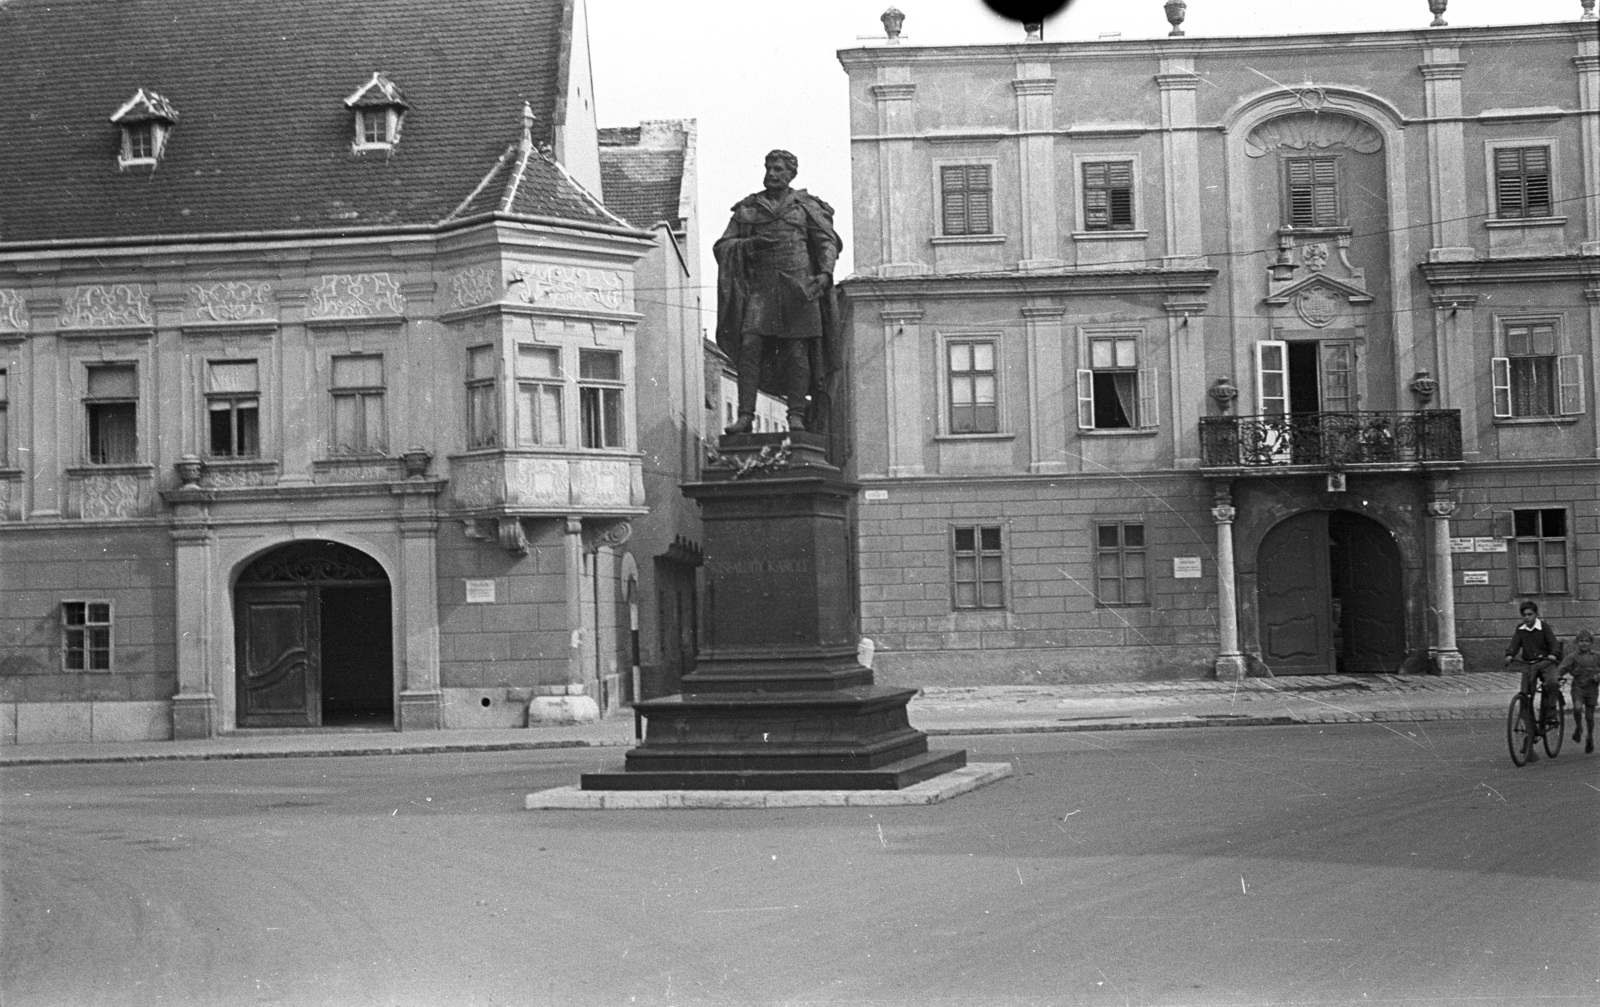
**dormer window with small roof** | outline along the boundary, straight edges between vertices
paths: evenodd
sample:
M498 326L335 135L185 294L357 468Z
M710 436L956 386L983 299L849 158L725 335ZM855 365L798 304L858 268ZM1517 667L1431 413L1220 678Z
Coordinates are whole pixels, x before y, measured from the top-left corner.
M365 150L392 150L399 142L401 120L408 107L398 87L381 73L373 73L373 77L345 100L345 104L354 111L354 137L351 150L358 152Z
M154 166L161 158L167 139L178 118L177 112L167 100L154 91L140 88L110 117L110 121L118 126L121 132L121 146L118 162L120 168L142 165Z

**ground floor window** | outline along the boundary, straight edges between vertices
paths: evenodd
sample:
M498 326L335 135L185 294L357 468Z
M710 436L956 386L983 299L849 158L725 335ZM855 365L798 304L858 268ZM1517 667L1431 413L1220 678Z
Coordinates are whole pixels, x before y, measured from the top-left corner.
M1148 604L1146 561L1144 528L1142 523L1118 522L1105 522L1096 525L1096 603L1102 606L1127 606Z
M63 664L66 671L111 671L111 606L109 602L67 601L62 604Z
M1568 564L1567 513L1564 508L1513 510L1514 558L1517 595L1568 594Z
M953 606L958 609L1004 608L1002 527L998 526L955 526L952 530L952 566Z

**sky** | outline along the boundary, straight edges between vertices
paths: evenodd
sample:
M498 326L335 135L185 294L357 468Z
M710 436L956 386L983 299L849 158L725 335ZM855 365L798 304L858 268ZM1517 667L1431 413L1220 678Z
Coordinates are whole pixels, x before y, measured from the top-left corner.
M716 282L709 247L725 226L731 205L760 187L763 155L772 148L790 149L800 160L796 184L832 205L846 247L837 275L849 275L852 259L847 78L836 57L837 49L882 44L883 28L878 18L891 0L815 0L786 4L728 0L587 0L597 114L600 126L623 126L654 118L697 119L703 286ZM1189 0L1184 29L1191 37L1425 28L1432 19L1427 0ZM979 0L892 0L905 16L901 41L908 46L1021 42L1024 29L991 13ZM1169 29L1160 0L1075 0L1044 24L1045 41L1093 40L1108 32L1131 38L1165 36ZM1450 0L1444 19L1453 27L1574 20L1583 13L1579 0Z

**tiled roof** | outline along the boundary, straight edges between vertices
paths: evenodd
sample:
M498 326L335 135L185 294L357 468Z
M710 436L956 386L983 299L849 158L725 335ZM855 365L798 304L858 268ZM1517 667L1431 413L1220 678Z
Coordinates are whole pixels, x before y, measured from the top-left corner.
M570 0L340 0L241 2L237 0L9 0L0 10L0 138L0 243L437 223L459 209L507 148L520 140L524 102L534 111L534 143L547 143L559 112ZM140 87L161 94L180 115L158 167L117 170L120 135L108 117ZM409 108L395 150L352 153L353 114L343 101L379 72L403 92ZM513 212L617 223L595 208L551 161L535 156L517 193Z
M662 220L677 227L680 211L680 197L684 167L684 151L607 145L603 138L600 150L602 184L607 206L637 226L647 228ZM635 140L639 131L634 128Z

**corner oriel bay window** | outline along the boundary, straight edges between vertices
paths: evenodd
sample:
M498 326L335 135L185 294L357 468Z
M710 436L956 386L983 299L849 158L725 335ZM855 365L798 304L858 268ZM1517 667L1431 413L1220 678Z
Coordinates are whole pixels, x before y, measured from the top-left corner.
M1155 369L1139 367L1138 335L1130 334L1091 335L1086 339L1088 367L1077 370L1078 421L1080 430L1104 430L1155 427L1158 421Z
M957 609L1004 608L1002 527L998 526L957 526L952 528L952 570L953 606Z
M332 364L333 428L333 451L342 455L382 454L387 448L383 357L379 355L334 356Z
M138 387L137 370L135 364L118 364L90 365L87 369L87 390L84 402L87 434L87 454L90 464L122 464L137 461L137 415Z
M517 446L561 445L563 441L562 378L559 363L559 351L556 347L518 346L517 369Z
M207 363L206 388L206 402L208 417L208 455L217 458L252 458L260 455L258 366L256 361L212 361Z
M1498 418L1546 418L1581 414L1586 410L1582 355L1559 355L1555 322L1504 323L1503 330L1504 356L1493 357L1492 368L1494 414Z
M948 236L993 234L991 169L989 165L944 165L940 170L942 209L942 234Z
M1286 160L1287 223L1293 227L1324 228L1341 225L1337 159L1330 157L1292 158Z
M949 409L949 433L954 434L994 433L999 431L995 358L996 347L994 340L951 340L946 344L947 350Z
M1109 162L1087 162L1082 165L1084 218L1084 229L1088 231L1129 230L1134 228L1133 161L1113 161Z
M579 350L579 398L582 446L586 448L613 448L622 446L622 407L621 354L615 351Z

